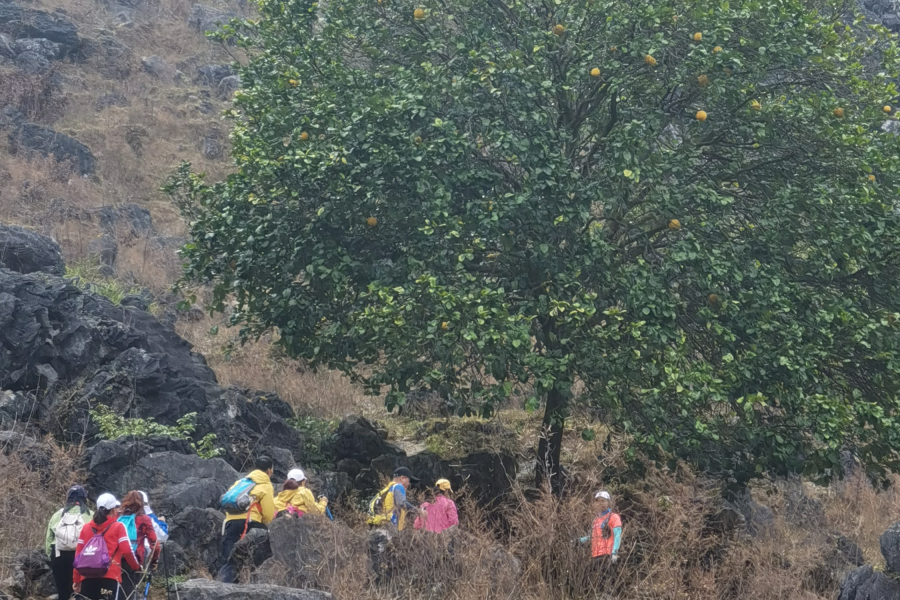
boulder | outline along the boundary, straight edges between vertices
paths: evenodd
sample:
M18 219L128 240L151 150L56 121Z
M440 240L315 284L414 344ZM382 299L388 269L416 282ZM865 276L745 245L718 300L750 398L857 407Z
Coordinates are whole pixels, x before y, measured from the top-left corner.
M130 103L126 96L121 93L113 92L112 93L104 94L97 98L94 104L94 109L98 112L110 107L126 107L130 105Z
M896 522L884 532L880 538L880 548L886 563L887 570L896 574L900 574L900 522Z
M314 516L305 516L301 518L284 517L276 519L269 526L269 538L271 543L274 561L289 567L289 571L283 574L277 579L268 579L269 582L295 587L306 587L318 585L317 570L322 559L321 540L332 539L330 530L335 524L323 518ZM274 565L268 565L271 570Z
M168 544L173 542L183 549L187 561L195 566L204 568L211 573L217 572L220 563L222 526L225 515L218 510L189 507L172 517L168 518L169 530L169 540Z
M241 82L240 77L236 75L223 78L218 84L217 89L217 96L223 100L229 100L235 92L240 88Z
M195 84L204 86L215 87L225 78L234 75L234 71L230 65L224 64L209 64L199 68L196 76L194 80Z
M16 55L26 52L32 52L38 54L48 60L53 60L60 57L61 45L43 38L25 38L15 40L12 45L13 50Z
M12 430L15 426L33 421L40 418L40 404L38 400L32 393L16 392L5 390L0 390L0 430Z
M272 557L272 548L268 531L264 529L250 529L243 538L235 544L232 555L232 562L237 573L250 573Z
M76 26L58 14L52 15L42 11L24 8L12 3L1 3L0 8L0 32L7 34L14 39L23 38L43 38L59 44L61 58L80 48L81 42L78 36Z
M774 526L774 515L771 509L754 501L749 489L745 487L732 494L731 498L725 501L723 512L730 515L722 517L723 521L732 520L740 524L745 533L755 537L768 535Z
M154 77L164 81L172 81L175 76L175 68L166 63L162 58L157 55L153 55L141 58L141 63L143 71Z
M38 234L28 229L16 226L0 224L0 266L22 274L42 272L54 275L64 275L65 269L59 245L52 239Z
M360 416L351 415L340 422L335 434L334 458L339 461L343 459L354 459L365 465L369 464L374 458L384 455L398 455L402 453L400 449L387 442L371 422Z
M40 54L33 52L22 52L16 56L15 63L17 68L27 75L40 75L47 71L50 65L49 60Z
M133 203L126 203L117 207L111 206L104 206L99 209L99 221L102 228L109 232L113 232L118 228L123 227L129 230L131 234L137 236L150 234L155 232L151 214L148 209Z
M31 598L38 597L43 598L56 593L55 584L50 570L49 561L42 551L29 551L15 554L9 564L10 577L0 583L0 596L4 592L15 598Z
M331 594L316 590L306 590L269 585L253 584L228 584L202 579L194 579L181 584L178 588L180 600L331 600Z
M171 577L175 577L183 575L190 571L190 561L187 554L180 544L171 540L167 540L162 549L159 561L159 566L164 576Z
M131 48L123 43L112 33L102 32L96 38L84 39L79 54L80 58L91 61L91 67L106 78L111 79L124 80L131 74L134 61L134 54Z
M107 232L89 241L88 247L88 255L97 259L102 266L113 268L116 262L118 248L118 244L115 238Z
M115 442L115 459L98 461L99 454L107 458L109 442L101 442L105 447L99 451L92 449L89 453L89 482L92 489L99 494L105 491L123 491L139 489L148 492L155 510L160 514L173 515L191 507L212 508L218 505L219 497L241 476L221 458L203 459L198 456L175 451L153 452L140 456L146 446L136 441L129 441L124 438ZM111 462L123 463L119 469L105 477L100 477L90 468L96 465L101 472L107 472ZM124 457L120 456L123 449L126 453Z
M838 600L897 600L900 596L900 583L881 572L875 572L871 565L866 565L850 572L844 579L841 584Z
M814 528L820 528L825 526L827 521L824 507L821 501L808 496L799 477L794 476L781 481L780 485L785 499L784 517L787 522L799 527Z
M8 137L10 152L15 155L20 152L37 154L43 157L53 155L56 160L63 162L71 162L76 172L83 176L93 174L95 169L95 158L89 149L82 143L71 137L48 128L30 123L24 123L11 132ZM17 59L30 53L23 53Z
M337 472L324 472L318 474L310 475L311 487L315 490L317 494L326 496L332 502L337 501L349 494L353 488L352 481L347 473Z
M217 30L221 25L226 24L232 19L236 17L234 13L222 11L216 8L210 6L197 3L192 5L190 13L187 21L189 26L200 33L204 33Z
M222 157L224 150L224 145L219 135L212 133L203 138L201 145L201 151L205 158L212 160L216 160Z

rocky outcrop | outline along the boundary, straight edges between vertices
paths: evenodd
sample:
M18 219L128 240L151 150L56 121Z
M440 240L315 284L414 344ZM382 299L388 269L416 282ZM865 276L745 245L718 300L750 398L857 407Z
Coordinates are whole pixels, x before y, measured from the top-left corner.
M871 565L866 565L853 570L843 579L840 589L839 600L897 600L900 596L900 522L896 522L881 537L881 551L886 563L886 572L875 571Z
M178 587L181 600L328 600L332 598L331 594L321 591L296 589L270 585L251 584L247 585L227 584L201 579L194 579L186 582Z
M168 519L169 527L169 543L175 543L182 549L188 562L204 568L211 573L216 573L220 565L221 532L225 515L218 510L189 507Z
M123 439L112 442L102 442L89 450L88 455L89 484L97 494L107 491L124 491L138 489L146 491L153 500L153 505L158 514L173 515L191 507L208 508L216 507L221 496L239 477L238 473L221 458L203 459L195 455L186 442L156 437L155 441L167 450L153 453L151 444Z
M26 38L43 38L59 45L60 56L66 56L79 49L81 42L79 38L76 26L59 14L50 14L42 11L24 8L12 3L1 3L0 8L0 32L7 34L13 39Z
M22 274L38 272L43 272L55 275L63 275L65 270L60 247L54 240L25 228L9 225L0 224L0 266Z
M249 574L272 556L272 548L268 531L264 529L252 529L247 531L246 535L235 544L232 555L232 561L238 574L244 572ZM274 583L270 580L265 583Z
M24 123L15 128L8 136L10 154L35 154L46 158L52 155L57 161L71 163L73 168L79 175L84 176L94 174L96 161L89 148L74 138L45 127L31 123Z
M273 455L283 473L301 459L302 438L287 422L293 415L289 406L273 394L257 394L235 389L222 390L202 357L193 353L189 344L144 311L114 305L106 298L84 291L59 278L42 273L21 274L0 270L0 388L14 391L44 390L39 414L33 417L46 431L74 440L96 431L89 420L89 409L101 402L119 415L155 419L159 424L172 425L185 413L197 413L197 436L215 433L228 461L238 470L247 470L254 456L265 453ZM60 390L66 390L66 402L57 401Z
M0 581L0 598L6 593L15 598L45 598L56 593L55 584L50 569L48 558L40 551L18 552L12 559L9 564L11 574L6 580Z

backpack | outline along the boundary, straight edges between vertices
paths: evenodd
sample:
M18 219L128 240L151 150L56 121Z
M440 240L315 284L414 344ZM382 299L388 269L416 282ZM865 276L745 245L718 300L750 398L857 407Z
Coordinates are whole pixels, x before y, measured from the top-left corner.
M83 577L90 578L96 578L105 576L110 567L112 561L109 552L107 543L104 536L109 529L115 522L113 522L100 532L92 524L92 529L94 534L91 538L85 545L81 553L76 556L73 563L73 568L79 572Z
M369 517L376 517L383 514L385 500L388 494L392 492L395 484L392 483L376 495L370 502L368 512Z
M55 540L56 556L59 556L61 551L76 551L77 545L81 530L85 524L84 517L85 514L81 510L80 506L78 512L63 512L62 516L54 531Z
M227 491L222 496L220 500L220 509L226 513L234 515L247 513L254 502L254 499L250 493L257 484L250 478L243 478L237 482Z
M125 527L133 552L137 552L138 539L136 519L136 515L132 514L133 515L123 515L119 517L118 522L122 523Z

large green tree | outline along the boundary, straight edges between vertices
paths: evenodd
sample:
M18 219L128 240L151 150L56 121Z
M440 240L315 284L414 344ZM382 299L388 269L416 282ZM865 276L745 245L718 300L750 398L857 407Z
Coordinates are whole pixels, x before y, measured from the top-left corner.
M633 436L634 447L659 460L687 459L707 470L740 482L766 472L833 473L842 448L853 449L872 470L897 467L900 447L898 288L900 225L895 209L898 180L897 142L880 128L896 92L897 51L887 32L854 21L846 4L829 0L736 0L717 2L619 0L331 0L320 6L302 0L261 0L259 19L232 32L249 56L232 109L234 175L209 186L185 166L168 187L190 222L192 240L184 250L187 280L213 285L215 310L235 301L231 321L251 336L275 327L288 354L354 375L374 392L388 389L388 406L403 405L408 391L424 385L454 399L462 409L489 414L512 393L526 394L528 408L545 408L539 473L558 474L562 432L571 404L579 400L600 408L608 424Z

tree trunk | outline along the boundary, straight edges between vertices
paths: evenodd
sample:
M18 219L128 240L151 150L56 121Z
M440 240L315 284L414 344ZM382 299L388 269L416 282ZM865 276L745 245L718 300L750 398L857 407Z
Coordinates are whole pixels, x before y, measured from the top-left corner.
M535 471L535 484L538 488L542 488L549 482L552 493L556 495L561 494L563 481L560 465L560 456L564 424L567 413L567 399L565 395L554 387L548 392L547 397L541 437L539 442L537 454L537 467Z

